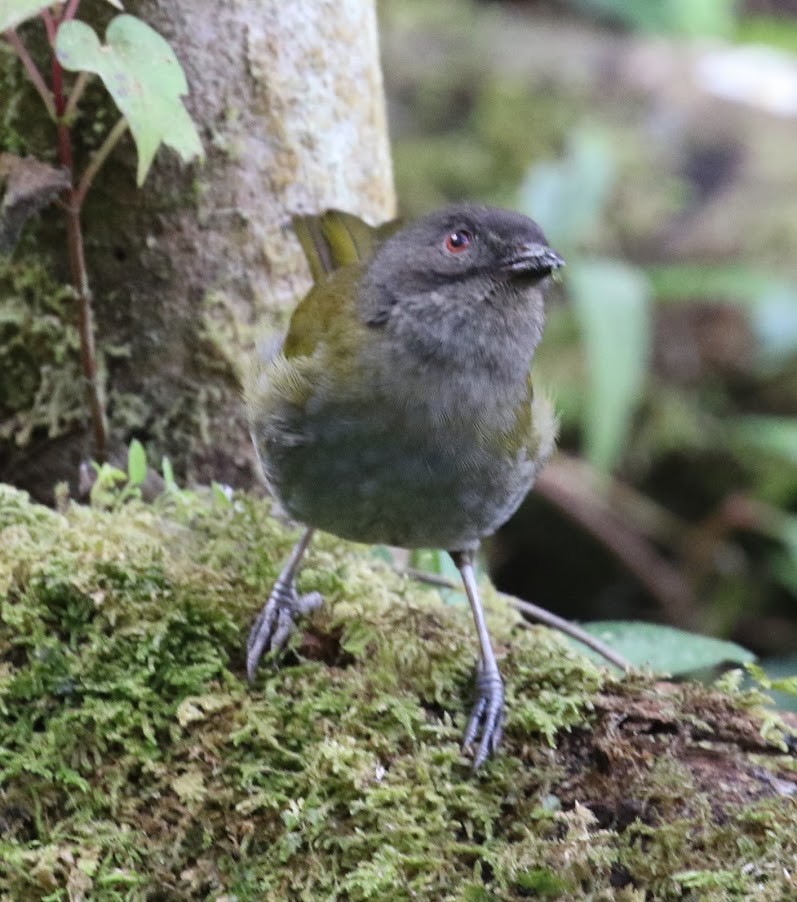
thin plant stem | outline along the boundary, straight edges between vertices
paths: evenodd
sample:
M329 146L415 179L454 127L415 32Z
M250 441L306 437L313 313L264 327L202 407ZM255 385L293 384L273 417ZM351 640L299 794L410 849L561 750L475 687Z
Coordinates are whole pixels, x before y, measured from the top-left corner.
M128 128L127 120L122 116L117 122L91 160L81 178L75 194L75 202L78 210L82 209L85 198L95 176Z
M561 632L596 652L617 667L627 672L631 669L630 663L607 645L575 624L537 605L507 594L499 592L498 594L512 607L537 621ZM422 582L457 591L462 591L462 586L458 583L438 574L415 569L406 570L407 575Z
M5 31L6 38L20 59L34 87L41 98L51 118L56 119L56 110L52 92L48 88L42 75L36 64L31 57L22 41L13 28Z
M67 223L67 235L71 270L78 296L79 329L81 350L81 360L94 433L95 457L98 462L104 462L107 455L107 423L103 399L97 373L97 361L94 331L93 298L88 282L80 214L73 209L66 213Z
M68 170L73 185L64 194L68 252L72 281L77 297L82 368L94 435L94 457L101 464L107 457L108 431L104 402L98 376L93 307L93 298L88 278L81 221L82 202L84 198L74 186L74 162L70 127L64 115L67 105L64 89L64 70L54 55L52 61L53 92L56 112L58 153L59 160Z
M590 648L619 668L628 672L631 668L630 663L618 653L593 635L583 630L575 624L535 604L503 593L499 593L505 598L510 606L523 613L535 620L559 631Z
M80 0L69 0L65 8L61 17L61 22L70 20L74 18L77 12L79 6Z
M54 46L57 32L57 26L54 17L49 9L44 9L41 13L41 17L45 25L48 40L51 46Z
M77 110L77 106L84 92L87 85L94 74L86 71L81 71L78 76L69 94L67 102L64 110L63 117L70 124Z

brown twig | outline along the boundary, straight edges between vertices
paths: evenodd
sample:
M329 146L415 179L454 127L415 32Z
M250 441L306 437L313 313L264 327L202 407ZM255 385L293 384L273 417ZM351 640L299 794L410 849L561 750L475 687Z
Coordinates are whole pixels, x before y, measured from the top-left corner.
M632 526L634 530L652 541L669 548L690 562L695 558L695 528L690 522L667 509L648 496L643 494L627 483L613 477L599 474L585 461L560 452L551 466L567 469L567 478L575 484L587 487L605 499L612 511ZM727 560L738 557L739 549L731 542L719 537L711 551Z
M627 671L632 667L629 662L603 642L571 622L554 614L539 606L505 593L499 592L500 597L504 598L510 606L535 620L561 632L578 642L592 649L618 668ZM463 586L441 575L417 569L410 569L405 572L413 579L443 588L463 591Z
M696 606L693 590L681 573L661 555L650 541L627 525L611 508L604 497L584 479L577 468L569 466L566 459L555 461L548 465L538 479L535 490L575 522L588 531L610 551L648 590L666 612L671 623L684 628L694 626Z

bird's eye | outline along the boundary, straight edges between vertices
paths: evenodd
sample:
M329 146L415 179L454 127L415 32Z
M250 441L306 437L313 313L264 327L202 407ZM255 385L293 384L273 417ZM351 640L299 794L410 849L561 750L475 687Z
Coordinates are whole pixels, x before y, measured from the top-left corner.
M450 253L455 254L459 254L467 250L471 245L473 238L472 233L464 229L460 229L450 233L446 238L444 244L446 250Z

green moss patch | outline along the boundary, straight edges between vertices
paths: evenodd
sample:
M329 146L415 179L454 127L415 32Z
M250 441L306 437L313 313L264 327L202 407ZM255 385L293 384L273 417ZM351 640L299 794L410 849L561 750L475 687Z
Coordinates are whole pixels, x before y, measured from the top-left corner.
M254 688L243 680L243 649L247 631L294 537L272 517L267 501L192 497L107 511L70 506L60 513L31 504L22 493L0 486L0 898L19 900L225 899L478 900L536 898L758 898L755 887L786 893L797 845L788 755L761 735L761 720L738 699L694 687L660 690L642 677L618 684L545 629L525 630L497 598L491 598L491 625L508 686L509 718L502 753L475 776L458 748L470 702L476 641L467 606L445 606L436 593L400 576L362 550L321 535L309 553L299 589L323 591L328 603L300 631L280 670L265 666ZM705 762L721 758L729 784L742 772L748 792L719 792Z

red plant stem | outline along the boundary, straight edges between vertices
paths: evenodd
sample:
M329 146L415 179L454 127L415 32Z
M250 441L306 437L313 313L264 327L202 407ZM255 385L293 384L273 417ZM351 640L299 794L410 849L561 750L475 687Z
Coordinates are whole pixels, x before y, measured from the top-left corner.
M82 367L94 433L94 457L99 462L106 460L108 431L104 403L97 375L97 366L92 295L88 279L81 222L81 214L83 197L74 185L74 163L70 127L64 118L67 102L64 90L63 69L54 55L52 61L53 90L57 122L58 160L68 169L72 185L65 193L64 200L67 231L67 240L72 281L77 294Z

